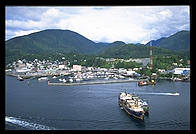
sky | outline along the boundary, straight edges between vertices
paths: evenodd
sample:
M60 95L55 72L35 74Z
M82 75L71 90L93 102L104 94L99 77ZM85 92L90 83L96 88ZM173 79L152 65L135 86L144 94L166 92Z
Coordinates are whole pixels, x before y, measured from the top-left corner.
M163 37L167 37L179 31L184 30L190 30L190 6L61 6L6 6L5 17L5 41L14 37L21 36L40 31L48 29L57 29L70 30L78 33L95 42L107 42L122 41L126 43L142 43L144 44L151 40L155 40Z

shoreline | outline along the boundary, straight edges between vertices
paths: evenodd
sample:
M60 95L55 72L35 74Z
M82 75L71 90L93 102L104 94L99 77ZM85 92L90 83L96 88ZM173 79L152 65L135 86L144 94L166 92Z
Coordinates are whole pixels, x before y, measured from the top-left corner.
M52 82L48 81L48 85L51 86L70 86L85 85L103 84L119 83L134 82L145 81L149 81L149 79L134 79L124 80L120 79L118 80L107 80L93 81L81 82L65 83ZM6 75L10 76L15 77L17 78L18 76L22 78L24 81L24 79L37 78L42 77L55 76L51 74L52 75L44 74L28 75L25 74L21 75L10 73L6 73ZM190 82L190 80L172 80L171 78L165 77L159 77L158 80L166 80L176 82L180 81L183 82Z

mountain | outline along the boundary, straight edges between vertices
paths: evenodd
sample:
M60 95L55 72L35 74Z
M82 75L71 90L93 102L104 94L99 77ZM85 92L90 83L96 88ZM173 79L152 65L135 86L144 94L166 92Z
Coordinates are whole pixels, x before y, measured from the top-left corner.
M108 44L111 46L126 45L126 43L122 41L115 41L115 42Z
M136 45L144 45L146 44L137 43L133 43Z
M99 42L101 43L96 43L77 33L69 30L47 29L49 30L45 30L27 35L13 38L6 41L6 62L14 61L18 58L24 58L28 56L29 58L42 57L50 57L48 56L57 57L63 54L71 54L96 55L106 57L126 58L130 58L149 57L149 45L141 45L127 44L122 41L116 41L111 43ZM162 38L158 40L152 41L156 44L153 47L153 55L166 55L177 54L177 55L181 54L185 55L189 54L190 42L189 35L191 34L187 31L181 31L167 38ZM184 53L176 52L179 51Z
M110 44L111 43L105 42L98 42L95 44L102 45L106 46Z
M166 38L165 37L163 38L157 39L159 40L154 40L150 41L152 42L152 45L162 48L164 48L172 50L180 51L184 51L188 52L190 48L190 32L188 31L180 31ZM149 42L145 45L149 45L151 43Z
M150 43L152 43L153 46L157 46L159 43L161 41L165 39L166 39L166 37L162 37L162 38L156 40L152 40L145 45L148 45L149 47Z
M96 53L97 49L104 47L103 45L98 45L94 42L79 34L75 32L68 30L60 30L48 29L50 30L46 30L38 32L23 36L14 38L7 41L6 42L6 50L7 52L12 51L18 51L23 53L32 54L36 53L40 54L47 53L72 53L91 54Z
M115 45L111 46L113 45L104 48L99 54L100 54L100 56L108 57L121 58L140 58L149 57L149 46L140 45L130 44L122 44L120 45ZM157 55L163 55L165 56L174 54L178 55L182 55L182 54L175 51L174 51L167 49L155 47L153 47L153 53L154 57L155 55L159 56Z

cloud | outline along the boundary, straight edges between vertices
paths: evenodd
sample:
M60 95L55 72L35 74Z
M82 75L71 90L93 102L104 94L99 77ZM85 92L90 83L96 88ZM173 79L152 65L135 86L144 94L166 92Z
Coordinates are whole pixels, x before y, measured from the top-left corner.
M28 33L35 31L47 29L68 29L77 32L86 37L92 40L96 41L111 42L119 40L129 43L137 43L146 42L152 39L157 39L164 36L168 36L180 30L190 30L190 14L188 6L78 6L58 7L52 6L54 7L6 7L6 30L12 31L13 34L6 34L6 38L10 38L16 36Z
M26 31L16 31L15 34L17 36L27 35L31 33L38 32L40 30L30 30Z

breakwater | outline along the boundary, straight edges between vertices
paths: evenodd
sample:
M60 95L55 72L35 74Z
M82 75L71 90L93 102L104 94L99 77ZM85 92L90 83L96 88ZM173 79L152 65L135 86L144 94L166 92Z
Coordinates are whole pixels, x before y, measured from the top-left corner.
M67 86L82 85L86 85L101 84L107 84L116 83L120 83L135 82L141 81L145 81L148 79L142 79L138 80L136 79L132 79L130 80L113 80L99 81L91 81L85 82L71 83L56 83L52 82L52 84L49 80L48 83L48 85L55 86Z
M48 77L49 76L50 77L55 76L59 76L59 74L54 74L56 75L52 74L20 74L10 73L6 73L6 75L16 77L21 77L23 79L35 78L44 77Z

